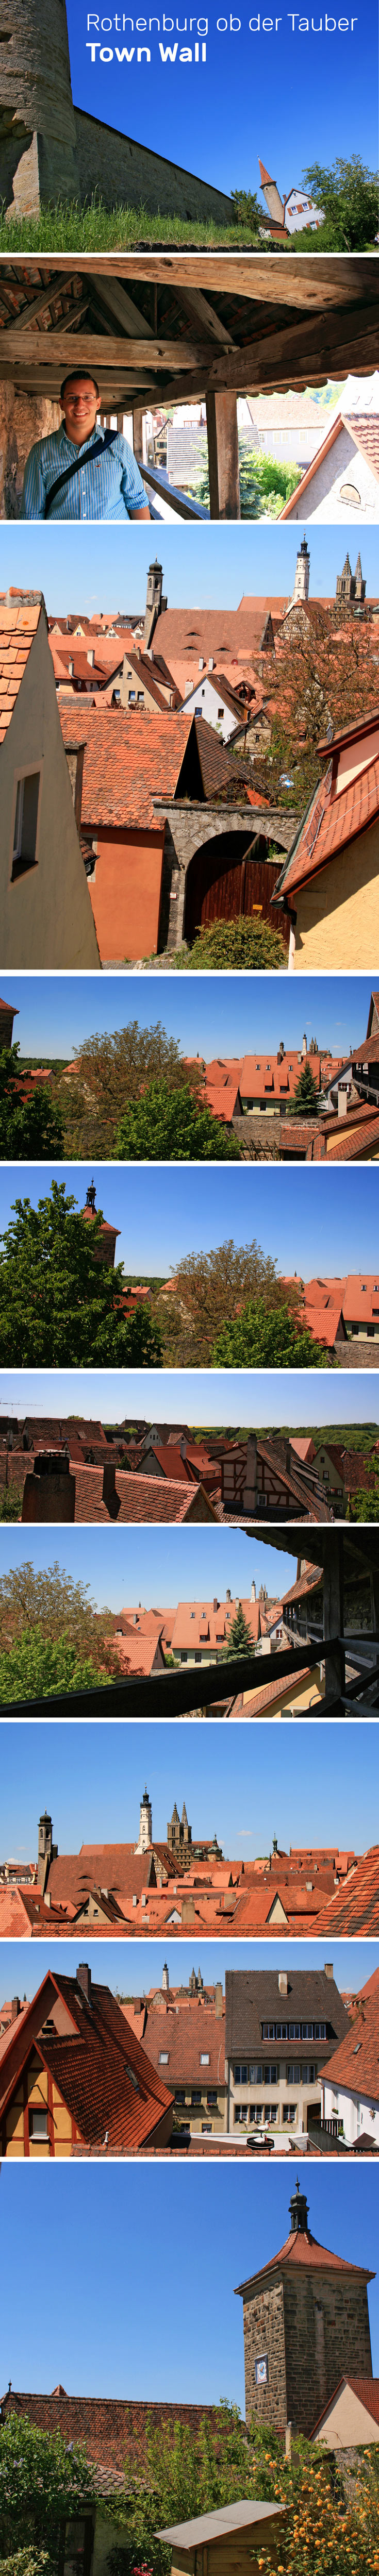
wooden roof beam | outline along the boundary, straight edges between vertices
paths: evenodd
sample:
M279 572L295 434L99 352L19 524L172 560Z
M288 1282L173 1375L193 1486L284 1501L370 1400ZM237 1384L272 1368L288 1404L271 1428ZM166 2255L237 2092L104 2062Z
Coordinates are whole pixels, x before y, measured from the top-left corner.
M50 307L63 292L68 290L78 280L64 274L53 283L47 286L25 304L17 316L17 322L14 314L9 314L4 327L6 332L15 327L20 331L24 331L35 325L38 319L48 312ZM73 310L77 313L82 311L82 299L76 295ZM83 280L83 288L86 281L86 274L84 271ZM12 286L19 282L12 278Z
M154 334L151 326L145 319L124 287L107 275L102 275L97 284L96 299L98 307L117 322L127 337L146 339L154 339Z
M277 253L250 254L245 251L148 253L132 251L128 253L91 255L83 264L83 254L70 255L70 273L90 274L108 281L118 278L132 288L142 284L208 289L235 295L239 293L257 302L291 304L304 310L316 307L322 315L327 305L347 307L360 299L363 284L366 302L377 296L377 256L359 257L334 255ZM66 255L54 253L54 275L64 270Z
M178 342L170 338L155 339L136 335L135 339L106 338L106 362L126 374L137 364L143 374L145 364L149 371L156 369L158 374L166 368L173 372L208 365L212 359L212 351L199 344ZM48 358L50 334L19 332L18 327L12 325L6 335L6 350L7 362L32 362L43 369L44 356ZM84 366L99 368L104 360L104 340L98 335L85 332L81 336L81 354ZM71 359L71 340L64 327L54 332L54 342L57 364L65 365ZM0 333L0 376L2 337Z
M334 327L330 315L303 320L266 333L262 331L245 347L228 354L207 353L207 376L199 367L186 389L193 399L204 397L204 391L235 390L238 394L268 392L311 384L322 385L329 379L342 381L352 368L356 374L371 373L376 364L379 322L379 296L368 314L365 306L334 317ZM184 399L184 384L179 367L175 392L177 401ZM163 403L173 396L162 383L159 396Z

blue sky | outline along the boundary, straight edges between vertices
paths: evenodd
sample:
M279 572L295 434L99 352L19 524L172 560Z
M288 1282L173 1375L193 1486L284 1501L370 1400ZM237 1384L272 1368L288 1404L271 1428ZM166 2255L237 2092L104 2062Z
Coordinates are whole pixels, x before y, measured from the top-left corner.
M249 1596L253 1577L258 1588L265 1581L270 1596L289 1587L297 1563L292 1552L279 1557L269 1545L254 1548L241 1530L217 1527L174 1529L119 1529L117 1525L108 1528L77 1527L51 1536L44 1529L26 1531L17 1526L0 1530L0 1577L31 1559L37 1571L57 1559L67 1575L88 1585L96 1604L114 1609L139 1603L169 1606L181 1599L201 1599L206 1581L205 1599L224 1598L228 1586L233 1595Z
M190 2167L174 2163L98 2170L95 2165L2 2165L2 2273L1 2386L48 2392L61 2381L68 2393L217 2403L225 2394L244 2411L243 2332L242 2303L233 2295L236 2286L283 2245L289 2230L288 2204L295 2175L284 2166L241 2169L240 2164ZM308 2163L305 2176L311 2229L320 2242L370 2271L378 2264L378 2197L376 2168L354 2171L339 2164ZM373 2373L379 2372L379 2286L374 2281L369 2288ZM190 2271L191 2296L177 2296L177 2289ZM173 2298L168 2293L168 2246L170 2278L175 2287L175 2328ZM141 2261L147 2294L141 2297ZM38 2298L38 2281L44 2284L44 2297Z
M205 1985L221 1980L225 1992L225 1971L245 1971L248 1964L256 1972L278 1972L283 1964L283 1949L272 1942L256 1942L253 1946L235 1942L231 1953L230 1943L174 1943L169 1948L170 1987L187 1984L193 1965L202 1973ZM72 1942L44 1942L43 1953L25 1942L1 1942L0 1947L0 2004L12 1994L32 1998L38 1990L45 1973L75 1975L83 1944L81 1934L77 1953ZM148 1993L153 1986L161 1988L164 1961L166 1956L165 1945L156 1941L125 1943L97 1942L92 1976L98 1984L109 1984L113 1992L123 1995ZM340 1990L359 1992L379 1964L379 1948L372 1942L336 1943L334 1965L335 1981ZM326 1943L286 1943L286 1966L289 1972L324 1969Z
M163 8L150 40L151 62L137 65L136 19L127 18L125 35L115 33L115 7L99 12L97 27L90 26L90 37L113 52L113 62L101 66L98 52L93 66L87 50L87 7L67 1L74 103L229 192L239 186L259 190L258 155L284 192L301 182L304 169L317 160L326 166L357 151L370 163L377 150L376 75L377 50L375 0L359 0L353 32L345 34L325 34L325 9L316 9L307 21L309 33L294 32L288 10L279 17L277 32L263 34L261 10L259 32L249 33L249 8L225 9L221 23L228 32L217 33L218 12L210 12L206 65L162 66L158 48L164 22ZM176 23L189 44L190 12L166 13L166 45L175 42ZM133 63L118 65L114 48L134 45ZM139 17L139 27L149 25L150 10L145 21ZM118 11L119 28L126 22Z
M89 1035L111 1033L136 1019L140 1028L150 1027L160 1020L168 1035L175 1039L183 1054L238 1056L258 1050L262 1044L276 1051L283 1036L285 1047L301 1047L304 1030L308 1041L315 1035L320 1046L329 1045L334 1055L344 1055L366 1032L371 995L370 977L303 977L300 993L294 979L281 981L279 989L275 978L266 975L176 978L170 975L144 977L142 987L137 977L62 975L15 975L2 977L2 996L18 1010L13 1035L23 1055L35 1055L40 1062L53 1055L70 1055Z
M53 1815L54 1837L60 1853L77 1851L83 1843L138 1839L140 1802L146 1780L152 1804L153 1836L164 1841L175 1800L180 1814L184 1800L194 1836L211 1837L216 1830L226 1858L252 1858L269 1852L275 1833L281 1848L309 1844L364 1849L371 1845L377 1813L379 1788L379 1728L361 1721L345 1726L342 1763L340 1725L328 1723L327 1760L324 1735L312 1721L277 1724L274 1765L271 1734L265 1724L219 1727L216 1742L214 1726L190 1721L177 1724L92 1722L90 1738L87 1723L46 1721L14 1726L4 1720L1 1729L2 1781L2 1856L30 1858L36 1856L38 1816L45 1808ZM67 1734L67 1723L74 1725L73 1756Z
M42 1414L75 1414L108 1422L134 1418L135 1409L148 1421L183 1419L194 1426L250 1425L257 1428L281 1426L284 1417L291 1429L319 1425L378 1420L378 1373L312 1372L286 1371L285 1382L277 1371L256 1372L124 1371L21 1371L14 1369L0 1374L0 1409L22 1418L27 1411Z
M286 1276L296 1272L306 1280L319 1272L339 1277L360 1267L372 1273L378 1260L377 1176L374 1166L330 1172L308 1166L291 1169L290 1187L286 1167L229 1167L226 1193L223 1167L132 1167L94 1165L98 1209L120 1230L115 1256L127 1272L169 1276L183 1255L212 1250L232 1235L236 1246L256 1240L263 1252L277 1261L278 1272ZM33 1207L50 1193L52 1179L64 1182L77 1207L83 1207L92 1167L44 1166L3 1167L0 1173L0 1235L8 1224L16 1198L29 1198Z
M48 614L117 612L139 616L145 607L148 566L153 553L160 551L169 606L210 606L237 607L243 595L290 597L295 575L298 534L288 525L219 526L151 529L125 523L123 569L119 529L111 526L81 527L79 548L75 526L15 524L0 527L0 587L43 588ZM310 596L333 597L346 549L346 529L312 526L310 542L311 553ZM373 597L379 593L379 529L366 528L362 545L362 569L367 581L367 595ZM344 389L337 387L338 401Z

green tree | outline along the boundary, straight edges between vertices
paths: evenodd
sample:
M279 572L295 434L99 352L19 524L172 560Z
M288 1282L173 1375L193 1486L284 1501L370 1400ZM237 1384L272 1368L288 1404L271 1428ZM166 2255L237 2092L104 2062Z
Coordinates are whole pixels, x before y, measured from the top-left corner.
M309 1059L304 1060L294 1095L287 1104L286 1117L306 1119L310 1118L314 1119L318 1117L319 1111L319 1095Z
M355 1521L372 1523L379 1521L379 1460L375 1459L370 1467L366 1483L353 1495L347 1517Z
M275 1311L267 1311L263 1299L254 1302L250 1301L241 1313L224 1324L215 1341L211 1356L211 1365L216 1368L277 1367L327 1368L335 1364L332 1357L310 1331L302 1328L294 1313L285 1305Z
M217 1161L241 1159L237 1141L210 1109L205 1099L195 1097L188 1084L173 1092L164 1078L150 1083L140 1099L126 1108L116 1131L114 1153L116 1159L128 1161Z
M299 481L299 474L297 465L282 464L273 457L252 447L248 448L240 441L239 456L240 513L242 520L257 520L263 518L277 519L280 515L283 505L291 496ZM209 471L207 445L204 440L204 463L201 477L193 488L195 496L205 508L209 507Z
M74 2443L69 2452L64 2435L59 2431L49 2435L33 2425L28 2418L10 2413L0 2429L0 2555L5 2558L19 2551L46 2551L50 2576L57 2576L62 2523L93 2503L96 2491L93 2467L87 2461L84 2447Z
M306 170L304 179L315 203L324 210L326 219L318 236L318 246L322 252L330 249L346 251L364 250L374 244L378 231L378 176L364 165L359 154L353 154L349 161L338 157L331 169L323 168L317 161ZM299 239L309 247L310 234L297 237L297 247Z
M60 1152L63 1146L63 1129L61 1113L57 1101L53 1098L50 1083L36 1085L31 1096L22 1101L18 1087L20 1083L19 1047L16 1043L12 1048L0 1050L0 1157L20 1161L25 1159L42 1160Z
M228 1319L238 1314L253 1298L255 1311L258 1299L262 1302L262 1312L274 1313L285 1304L297 1314L298 1295L295 1288L286 1289L277 1274L275 1262L263 1252L254 1240L245 1246L236 1246L231 1238L207 1253L189 1254L180 1261L175 1276L175 1288L168 1298L159 1298L159 1310L164 1334L165 1360L167 1365L203 1367L215 1364L213 1357L216 1335L228 1326Z
M0 1654L0 1704L21 1700L38 1700L47 1694L89 1689L92 1684L105 1687L109 1679L109 1671L99 1669L89 1656L83 1660L75 1653L75 1649L64 1636L54 1642L42 1639L37 1629L33 1634L24 1637L6 1654Z
M99 1611L81 1580L74 1580L56 1560L49 1566L39 1570L29 1558L0 1574L0 1656L9 1657L12 1650L35 1646L36 1640L43 1650L59 1650L62 1645L72 1653L74 1664L90 1660L92 1674L100 1678L105 1666L108 1678L119 1674L117 1651L113 1644L114 1621L112 1612L105 1607Z
M18 1485L13 1478L10 1484L2 1486L0 1494L0 1522L15 1522L20 1520L22 1515L23 1489L23 1484Z
M259 239L259 230L262 220L262 211L256 193L244 188L237 188L231 191L231 197L237 223L245 227L249 225L257 234Z
M244 970L269 971L288 970L288 952L280 932L258 917L239 916L236 920L220 920L196 932L192 948L182 946L170 959L171 966L180 971L221 971ZM282 853L278 853L278 875L282 862Z
M9 1365L84 1366L88 1365L145 1366L160 1365L161 1337L158 1323L153 1324L150 1310L137 1308L129 1317L123 1309L123 1275L121 1265L109 1271L95 1252L101 1253L101 1210L92 1218L90 1227L62 1183L52 1182L51 1193L34 1208L28 1198L15 1200L12 1219L3 1237L0 1264L0 1363Z
M288 2516L281 2527L279 2552L261 2538L259 2565L266 2576L279 2566L279 2576L365 2576L377 2576L379 2549L379 2488L376 2456L362 2454L356 2476L351 2472L347 2492L336 2460L300 2435L292 2438L290 2459L285 2456L283 2438L274 2428L253 2424L248 2438L235 2409L224 2404L219 2407L216 2427L204 2419L196 2436L177 2421L173 2433L147 2432L147 2475L142 2488L140 2479L130 2488L124 2511L129 2543L133 2530L137 2542L135 2563L141 2564L141 2551L154 2576L160 2576L162 2543L156 2541L155 2532L237 2501L242 2496L286 2507ZM122 2576L121 2550L117 2550L113 2576ZM132 2565L128 2550L128 2575Z
M169 1091L176 1095L181 1088L190 1085L195 1097L201 1077L201 1068L194 1065L188 1073L175 1038L168 1038L160 1021L141 1028L137 1020L132 1020L119 1030L92 1034L77 1050L73 1070L56 1085L56 1095L64 1125L64 1152L70 1156L86 1157L89 1152L107 1157L114 1152L116 1127L133 1106L139 1102L142 1090L153 1082L165 1080Z
M253 1639L240 1601L228 1633L228 1639L223 1651L222 1660L226 1661L232 1657L241 1656L248 1652L252 1654L255 1650Z

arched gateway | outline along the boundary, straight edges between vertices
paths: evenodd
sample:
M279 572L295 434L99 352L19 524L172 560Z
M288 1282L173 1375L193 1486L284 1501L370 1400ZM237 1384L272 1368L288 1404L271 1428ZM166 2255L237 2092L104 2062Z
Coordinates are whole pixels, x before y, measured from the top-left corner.
M287 937L286 915L281 918L271 899L271 894L278 872L278 861L274 868L267 863L267 840L262 832L244 842L244 836L226 831L204 842L191 860L187 871L184 922L184 938L191 943L197 929L207 926L217 920L233 921L243 916L250 918L257 914L274 928L280 928L283 938Z

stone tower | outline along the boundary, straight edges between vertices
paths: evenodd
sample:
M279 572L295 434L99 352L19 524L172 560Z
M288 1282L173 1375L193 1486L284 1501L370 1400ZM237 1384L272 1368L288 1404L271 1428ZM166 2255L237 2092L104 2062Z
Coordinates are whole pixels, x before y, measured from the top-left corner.
M190 1865L191 1858L192 1830L188 1823L185 1804L183 1804L182 1816L180 1820L175 1801L172 1817L167 1826L167 1840L168 1848L172 1852L178 1867L183 1868Z
M341 575L337 575L336 586L336 599L342 602L356 601L362 604L365 600L366 582L362 577L361 557L359 552L355 573L353 575L348 553L347 553Z
M45 1809L44 1814L40 1816L38 1830L38 1853L37 1876L39 1886L44 1891L47 1880L51 1860L57 1857L58 1847L53 1845L52 1838L52 1819Z
M152 1847L152 1809L146 1784L140 1806L140 1818L139 1839L134 1851L139 1854L143 1854Z
M167 597L163 596L162 590L163 578L163 570L157 559L149 567L147 583L146 604L144 631L144 644L148 647L151 643L158 617L162 613L167 609Z
M120 1230L112 1225L104 1218L101 1227L101 1234L94 1248L94 1258L103 1265L110 1268L114 1267L115 1259L116 1243ZM90 1225L96 1215L96 1189L93 1179L88 1187L85 1207L81 1212L83 1219Z
M310 556L306 538L304 534L297 556L295 580L292 605L298 601L307 602L309 594L310 562Z
M284 206L276 182L271 179L264 166L259 159L260 179L260 185L265 198L270 217L282 227L284 226Z
M290 2201L290 2232L279 2252L268 2260L259 2273L238 2286L236 2294L243 2298L245 2361L245 2409L248 2426L254 2419L284 2429L287 2423L308 2437L343 2373L372 2378L372 2368L367 2283L376 2276L321 2246L309 2230L307 2199L297 2184Z
M7 207L20 214L34 212L43 201L80 196L75 120L72 96L66 10L66 0L0 0L1 77L0 88L0 190Z

